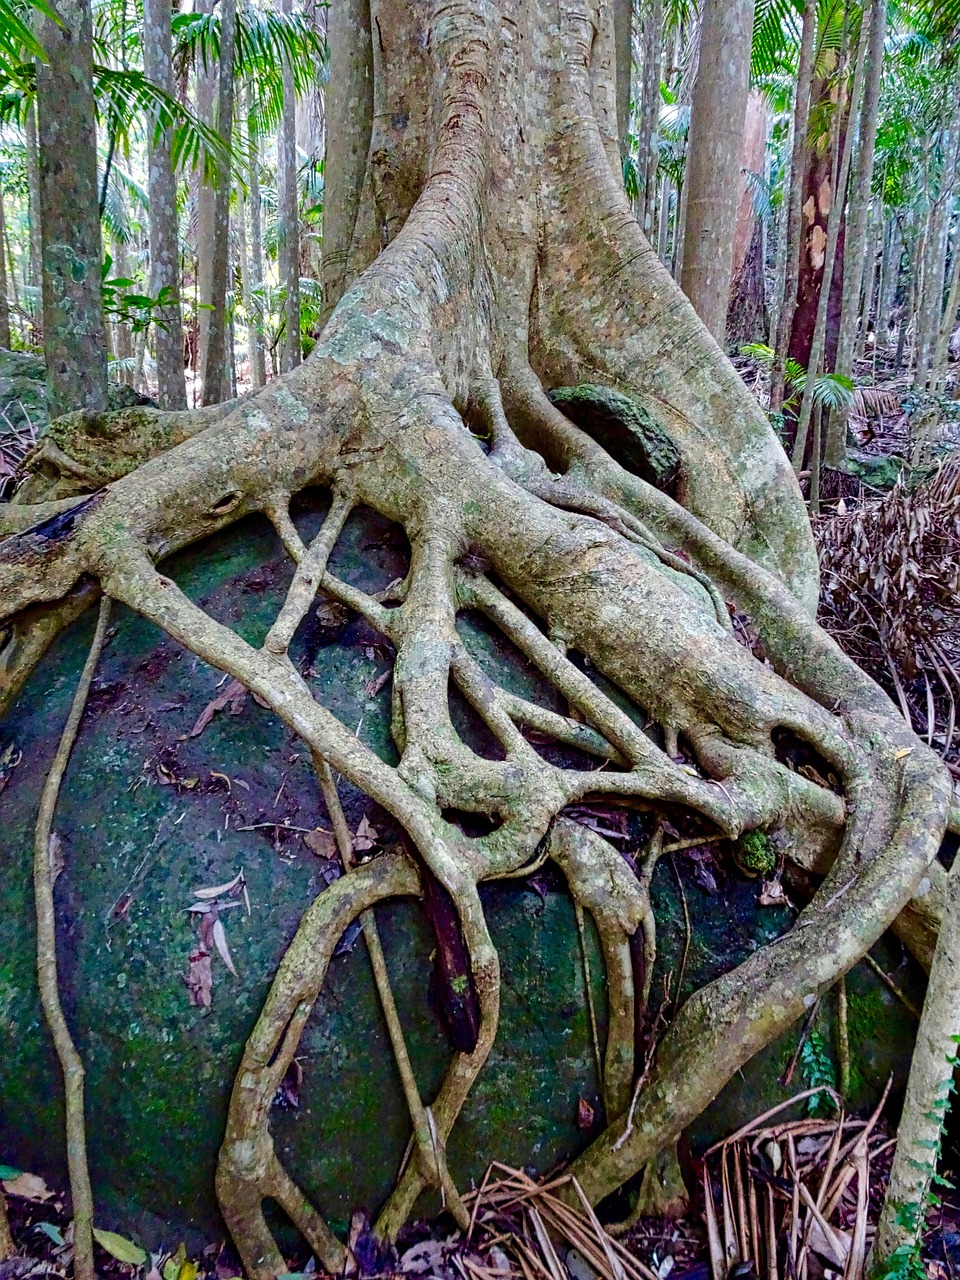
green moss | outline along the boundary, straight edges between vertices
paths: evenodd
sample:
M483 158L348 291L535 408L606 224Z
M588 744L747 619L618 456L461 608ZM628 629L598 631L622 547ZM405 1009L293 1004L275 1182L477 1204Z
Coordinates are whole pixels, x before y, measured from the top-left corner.
M572 421L600 444L627 468L643 479L663 490L670 491L680 476L681 456L669 435L647 408L636 399L612 387L589 384L557 388L548 393L551 401Z
M742 873L751 878L772 873L776 866L776 856L769 837L758 829L744 833L733 845L733 856L735 864Z

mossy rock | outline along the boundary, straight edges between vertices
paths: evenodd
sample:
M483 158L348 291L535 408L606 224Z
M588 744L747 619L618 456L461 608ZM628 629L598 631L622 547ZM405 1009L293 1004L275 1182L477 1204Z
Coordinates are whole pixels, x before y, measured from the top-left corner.
M46 395L46 367L42 355L0 348L0 434L30 425L39 435L49 423ZM108 405L110 410L150 405L157 408L156 402L123 383L109 382L108 387Z
M656 487L667 492L673 491L680 476L681 457L671 438L646 407L637 400L612 387L590 384L582 384L577 386L556 388L548 393L551 402L626 468Z
M245 1040L305 907L326 886L325 868L294 829L327 824L306 750L271 713L248 698L238 714L219 714L199 736L189 735L222 677L142 619L118 607L59 802L55 827L63 842L67 867L56 883L61 975L66 1013L87 1067L87 1117L98 1220L105 1227L139 1233L145 1244L209 1238L222 1231L212 1191L228 1096ZM574 909L559 877L550 873L481 890L502 967L501 1021L497 1042L450 1142L450 1163L460 1185L480 1176L491 1158L547 1170L593 1140L577 1126L578 1100L583 1096L602 1118ZM11 741L22 756L0 793L0 1160L64 1183L61 1084L36 994L31 872L32 832L42 787L88 646L94 619L89 615L60 638L0 727L0 762ZM296 1109L276 1107L271 1120L280 1155L316 1203L340 1230L357 1204L374 1211L387 1194L401 1162L410 1129L362 938L335 958L300 1048L305 1077ZM252 518L163 564L188 595L253 643L261 642L290 580L290 567L270 526ZM390 737L390 681L376 688L389 663L377 637L357 618L311 617L298 633L292 656L320 699L387 761L397 759ZM707 892L687 856L675 859L693 925L682 996L787 929L794 915L790 908L757 908L757 885L720 854L717 892ZM435 942L418 904L399 901L376 910L395 993L418 1079L426 1098L433 1095L452 1053L432 998L430 956ZM238 978L233 978L215 955L212 1007L190 1005L183 975L196 940L195 918L186 913L198 886L219 884L244 870L252 911L234 910L223 917ZM852 1044L859 1068L857 1102L870 1103L894 1066L902 1078L912 1031L907 1015L871 974L857 970L870 998L863 1037ZM333 570L356 586L376 592L407 569L407 548L400 530L367 511L354 512L333 557ZM791 1093L776 1084L797 1033L789 1033L733 1080L691 1135L702 1144ZM559 709L552 692L496 632L471 616L461 618L464 640L486 670L522 694ZM657 993L677 973L686 947L677 878L666 859L657 870L652 895L658 917ZM385 840L394 837L387 817L349 788L342 787L348 819L354 828L364 812ZM326 500L313 494L295 516L304 538L318 530ZM484 751L483 727L457 700L451 704L458 731ZM604 1036L602 963L592 930L587 934L595 997ZM851 996L851 1027L860 1036L857 999Z

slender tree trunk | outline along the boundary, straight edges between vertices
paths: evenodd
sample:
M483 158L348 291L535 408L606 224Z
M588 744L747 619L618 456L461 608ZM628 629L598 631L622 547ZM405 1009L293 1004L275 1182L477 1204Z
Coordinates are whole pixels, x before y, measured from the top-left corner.
M642 28L643 35L642 42L643 54L641 106L638 137L638 155L640 211L644 232L650 237L653 227L653 217L657 191L658 151L657 134L660 108L663 50L662 27L662 0L649 0L643 9Z
M843 217L843 201L839 199L834 202L828 224L824 265L815 326L792 456L794 468L799 472L803 467L811 418L815 382L823 362L826 348L827 324L831 290ZM863 83L868 18L865 18L859 39L848 120L839 169L833 188L835 192L845 193L849 176L853 136L852 123L859 109ZM811 485L811 512L816 513L819 503L819 492ZM839 109L835 116L835 141L839 142ZM817 450L817 470L819 474L820 457Z
M835 370L839 374L849 377L852 369L867 241L867 217L872 197L872 180L882 77L887 14L887 0L873 0L868 17L866 12L862 21L870 23L862 110L860 114L860 137L856 168L849 192L848 227L845 238L842 307ZM831 411L827 421L824 462L831 470L843 470L846 460L846 434L847 410L841 409ZM852 135L856 118L852 107L848 130ZM848 194L843 186L837 194L841 203Z
M266 381L265 344L261 309L253 304L253 290L263 283L263 260L260 179L260 157L259 140L253 120L252 91L249 83L246 88L245 102L251 153L251 161L248 205L250 220L249 266L250 279L251 309L248 313L249 322L248 339L251 362L251 376L254 386L264 386Z
M150 200L149 230L150 244L150 295L156 297L166 289L169 302L158 311L154 340L156 352L158 402L163 409L186 409L186 395L182 317L180 307L179 232L176 202L176 181L173 167L170 130L148 130L148 185ZM171 56L171 0L143 0L143 55L145 75L171 95L174 90Z
M0 347L9 348L11 344L10 318L8 292L8 281L6 261L7 234L5 212L3 203L2 192L0 192Z
M229 396L229 378L226 346L227 334L226 300L230 258L230 214L231 176L228 170L219 174L214 192L212 233L213 237L210 284L210 310L202 372L202 404L208 405L220 402L224 397L225 385ZM221 29L216 122L218 131L228 149L232 141L234 101L234 63L237 5L235 0L221 0Z
M89 0L63 0L58 6L59 21L43 18L40 36L48 61L38 64L37 83L41 223L43 250L43 311L48 400L52 417L77 408L99 411L106 409L107 370L101 287L102 250L98 206L97 161L92 84L92 22Z
M877 311L875 306L880 262L884 240L884 227L882 217L882 206L880 200L871 208L868 233L869 237L865 265L866 276L864 280L862 306L862 320L856 344L856 355L860 357L864 356L871 317L874 319L874 349L876 349L878 321L876 317Z
M784 370L796 307L803 225L802 207L808 126L814 66L814 42L817 12L817 0L806 0L803 17L801 44L792 128L793 136L786 204L784 285L777 309L777 325L774 343L775 357L771 373L770 412L779 415L783 405Z
M38 290L42 288L42 257L39 152L34 102L30 102L26 105L24 132L26 167L28 192L30 284Z
M686 197L683 264L679 283L714 336L723 344L730 290L734 232L740 184L733 175L738 174L748 93L754 0L705 0L701 28L701 51L693 99L685 183Z
M613 0L613 35L616 59L616 69L615 84L617 129L620 149L621 165L629 153L629 137L632 65L632 0Z
M908 252L908 261L907 265L909 285L898 329L898 337L895 358L895 368L899 370L903 367L906 356L906 345L915 307L922 261L924 238L918 219L912 250Z
M884 233L880 279L877 304L877 345L885 351L889 349L890 320L899 281L903 249L903 241L898 221L894 216L887 220Z
M212 299L213 244L215 216L215 187L206 179L205 162L202 156L196 175L196 233L197 265L195 281L197 300L198 334L198 349L194 373L202 378L202 371L205 367ZM217 70L214 64L205 64L201 58L196 70L196 107L198 118L212 127L215 123L215 102L217 86ZM213 12L215 0L196 0L194 8L197 13L209 14Z
M131 333L127 326L122 324L107 324L106 328L108 339L112 332L114 357L119 360L129 361L119 373L119 381L131 386L135 386L135 371L132 365L134 346ZM114 275L124 278L130 277L127 246L122 240L114 240L113 245Z
M945 309L942 317L930 381L930 389L936 393L942 393L945 388L950 339L956 322L958 303L960 299L960 230L953 236L949 281Z
M661 185L658 227L657 249L659 260L668 267L667 252L669 229L672 185L668 177L664 176Z
M299 283L300 275L299 230L299 205L297 180L296 103L293 70L285 61L283 72L283 111L278 142L279 207L278 211L279 231L278 263L281 287L284 291L285 332L281 360L281 371L287 371L297 366L301 360ZM292 0L281 0L281 12L292 12Z

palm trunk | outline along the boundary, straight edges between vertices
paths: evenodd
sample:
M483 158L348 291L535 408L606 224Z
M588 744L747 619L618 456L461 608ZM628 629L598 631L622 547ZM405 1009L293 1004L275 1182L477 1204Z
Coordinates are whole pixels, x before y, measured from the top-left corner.
M823 274L813 338L792 456L794 468L798 473L803 467L812 412L815 381L823 362L826 345L827 321L833 275L843 217L843 200L841 196L833 205L829 220ZM865 17L859 40L847 127L842 147L842 157L833 190L838 193L846 192L850 168L853 134L852 123L859 109L863 83L867 33L865 29L869 22L869 17ZM811 512L816 513L819 503L819 492L811 485ZM840 112L836 111L833 124L834 142L839 142ZM819 450L817 456L817 469L819 473Z
M680 285L715 338L724 343L730 289L734 234L740 185L732 176L738 173L747 106L754 0L705 0L701 32L701 50L692 106L685 187L686 193L683 264Z
M289 371L301 362L299 286L300 272L299 249L299 205L297 180L296 105L293 69L285 62L283 70L283 111L278 142L279 217L279 237L278 262L281 287L284 291L285 332L281 357L281 371ZM292 0L281 0L281 12L292 12Z
M775 356L771 373L770 410L772 414L780 414L783 405L784 375L788 346L793 327L797 296L802 235L802 203L808 127L814 67L814 41L817 13L817 0L805 0L793 120L793 137L786 205L785 260L783 291L777 307L777 325L774 344Z
M960 299L960 232L954 234L951 252L952 256L947 301L940 328L930 382L931 390L936 393L942 393L945 389L950 337L956 322L958 303Z
M849 376L852 369L867 241L867 219L870 203L886 30L887 0L873 0L869 13L862 20L871 24L860 125L860 138L856 169L849 194L848 221L845 243L842 306L835 370L838 374ZM846 431L847 413L845 409L831 411L827 421L824 462L829 469L842 470L846 461ZM846 186L838 189L838 200L843 201L847 196ZM853 133L856 116L851 108L849 132Z
M37 87L41 231L43 248L43 323L50 417L78 408L96 411L106 410L107 369L101 287L102 250L98 206L97 161L92 84L92 21L89 0L62 0L58 7L59 21L46 17L41 24L41 40L48 60L37 65Z
M194 373L200 375L205 367L209 328L210 308L212 304L212 275L215 210L215 188L206 180L205 161L203 157L196 173L196 233L197 265L195 281L197 301L198 348ZM213 126L216 88L216 68L201 61L196 70L196 109L198 117L206 124ZM209 14L213 12L214 0L195 0L195 12Z
M164 290L169 301L158 312L158 323L154 331L156 353L158 402L163 409L186 409L183 326L180 305L179 232L176 204L176 181L173 168L170 130L159 132L151 129L148 133L148 185L150 200L149 230L150 272L150 294L157 298ZM143 0L143 55L145 75L171 95L174 90L171 56L171 0Z
M0 347L9 348L11 344L10 320L6 260L7 235L5 214L2 197L0 192Z
M903 249L903 240L897 218L891 217L887 221L884 233L880 279L877 304L877 346L885 350L889 349L890 318L899 281Z
M35 105L31 102L26 106L24 129L25 150L28 193L30 284L37 289L42 288L42 247L41 236L39 154L35 110Z
M644 232L649 237L652 231L654 207L656 202L658 159L657 132L661 97L660 88L662 73L662 0L648 0L643 16L643 54L641 107L638 138L638 152L640 213Z
M218 403L224 398L224 387L229 398L229 377L227 367L227 330L226 303L230 257L230 212L231 178L229 168L219 174L214 193L212 227L213 238L210 280L210 310L202 372L202 404L207 405ZM236 0L221 0L221 30L217 101L217 129L227 148L231 146L234 106L234 58L236 39Z
M879 264L884 242L884 229L882 217L882 206L879 201L871 210L869 222L869 239L865 266L866 274L863 287L862 312L862 321L856 345L856 355L862 358L866 350L866 344L871 318L874 318L874 351L877 344L878 312L874 305L877 292Z

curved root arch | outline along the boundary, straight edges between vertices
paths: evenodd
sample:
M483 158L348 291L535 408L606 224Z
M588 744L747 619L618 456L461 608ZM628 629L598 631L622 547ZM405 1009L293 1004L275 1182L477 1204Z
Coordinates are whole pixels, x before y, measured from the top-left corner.
M374 60L376 109L351 124L351 156L368 155L362 201L330 202L329 249L339 301L309 361L230 411L178 419L170 434L156 415L143 415L144 453L176 438L176 446L146 462L131 444L107 473L70 463L45 501L0 514L0 620L9 623L0 669L7 697L96 587L151 619L198 656L244 683L310 746L336 822L331 768L386 809L408 834L410 854L385 855L347 873L308 909L278 973L236 1079L217 1181L221 1205L249 1273L260 1280L283 1269L260 1205L276 1198L326 1264L336 1266L343 1251L277 1159L269 1133L269 1106L312 1008L338 935L354 916L362 919L412 1118L415 1146L378 1223L394 1236L425 1186L438 1185L458 1213L445 1142L496 1034L500 973L476 886L523 870L545 845L601 933L612 1010L603 1071L610 1126L576 1165L581 1184L597 1200L635 1173L702 1111L731 1075L850 967L903 910L936 852L950 805L949 780L937 757L914 738L887 699L811 621L816 568L795 480L765 421L638 233L609 167L609 26L604 6L579 1L371 3L379 40L371 49L358 0L338 46L362 82ZM634 1092L633 1026L646 992L635 990L628 945L640 929L649 979L657 938L648 895L657 842L636 876L611 845L561 815L587 796L658 810L681 805L719 834L778 829L791 857L826 877L792 931L683 1005ZM421 1102L394 1016L371 909L386 896L419 893L435 880L455 904L480 1013L475 1043L455 1054L436 1100ZM321 589L360 613L395 646L393 729L401 763L388 767L318 703L288 657L288 645ZM255 510L271 518L296 568L285 602L259 650L207 615L154 567L163 556ZM643 482L552 406L542 387L591 378L631 392L677 445L682 461L681 503ZM413 552L408 577L378 600L333 577L326 566L348 513L361 503L404 525ZM571 709L564 716L507 693L468 654L455 625L463 609L480 610L553 685ZM500 741L504 758L490 761L468 750L453 728L447 702L451 679ZM842 797L779 764L773 742L784 731L814 748L841 780ZM305 547L288 513L291 495L309 483L329 485L335 497L319 535ZM609 762L605 770L556 768L532 748L523 726ZM656 743L576 664L576 650L661 728ZM757 625L768 661L760 662L730 634L728 597ZM58 451L81 454L103 424L78 418L58 429ZM492 832L472 839L441 815L452 809L486 816ZM79 504L65 497L100 485Z

